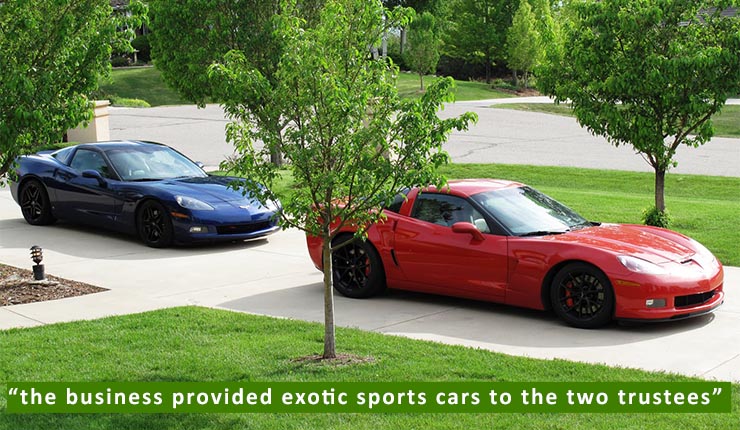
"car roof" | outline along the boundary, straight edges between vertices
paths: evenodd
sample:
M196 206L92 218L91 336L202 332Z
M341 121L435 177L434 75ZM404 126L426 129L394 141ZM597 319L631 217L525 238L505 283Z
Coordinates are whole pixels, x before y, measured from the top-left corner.
M88 143L84 143L76 146L82 148L94 147L103 151L119 149L123 149L135 147L150 147L154 146L159 147L166 147L166 145L159 143L146 141L134 140L121 140L117 141L111 141Z
M471 196L482 192L500 190L500 189L522 187L522 183L507 180L497 179L489 179L484 178L480 179L470 179L452 180L448 181L447 186L441 189L440 191L445 192L449 187L449 192L463 196ZM436 187L430 187L424 190L427 191L436 191Z

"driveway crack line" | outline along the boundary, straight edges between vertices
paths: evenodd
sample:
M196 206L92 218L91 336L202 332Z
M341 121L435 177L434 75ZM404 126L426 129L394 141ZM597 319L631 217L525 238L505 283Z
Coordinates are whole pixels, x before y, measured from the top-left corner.
M736 354L736 355L724 361L716 366L701 374L703 376L705 376L710 373L730 362L740 357L740 354Z
M44 325L48 324L48 323L28 316L10 309L3 309L8 312L16 315L29 320L40 323L40 324Z
M386 325L377 327L371 329L371 331L378 331L384 329L419 320L425 318L435 316L459 309L461 309L457 307L453 307L444 309L437 312L426 314L416 317Z

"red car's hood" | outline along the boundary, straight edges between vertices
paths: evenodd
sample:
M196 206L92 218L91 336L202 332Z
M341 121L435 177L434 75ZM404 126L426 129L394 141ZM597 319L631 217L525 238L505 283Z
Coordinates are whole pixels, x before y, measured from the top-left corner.
M658 264L669 262L682 262L695 255L695 250L689 247L686 239L676 233L662 230L660 234L648 227L633 225L603 224L603 225L577 230L560 235L550 237L553 241L574 242L612 252L617 255L631 255ZM675 240L670 238L675 236Z

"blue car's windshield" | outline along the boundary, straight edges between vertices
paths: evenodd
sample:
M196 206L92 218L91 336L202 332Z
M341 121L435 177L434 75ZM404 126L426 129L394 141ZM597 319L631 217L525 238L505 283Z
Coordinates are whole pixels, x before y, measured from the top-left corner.
M182 155L168 147L151 146L153 147L136 147L120 149L114 149L107 151L108 157L123 181L140 181L170 179L186 177L207 177L206 173L194 163Z
M591 225L588 221L572 210L549 197L531 188L526 187L510 188L476 194L472 198L477 202L512 233L519 236L555 234L565 232L575 228Z

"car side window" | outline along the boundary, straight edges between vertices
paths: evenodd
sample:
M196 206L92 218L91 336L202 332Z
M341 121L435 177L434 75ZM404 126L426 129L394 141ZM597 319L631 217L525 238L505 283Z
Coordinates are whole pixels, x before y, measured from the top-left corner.
M395 197L393 201L389 206L383 209L396 213L399 213L402 206L407 200L407 195L411 189L405 188L398 193Z
M473 224L479 230L484 233L489 233L490 229L483 215L464 199L456 196L432 193L424 193L418 195L415 201L411 216L419 220L449 227L458 222L467 222Z
M71 161L70 167L80 172L87 170L97 170L103 177L110 178L110 171L105 160L104 160L102 155L96 151L80 148L76 152Z

